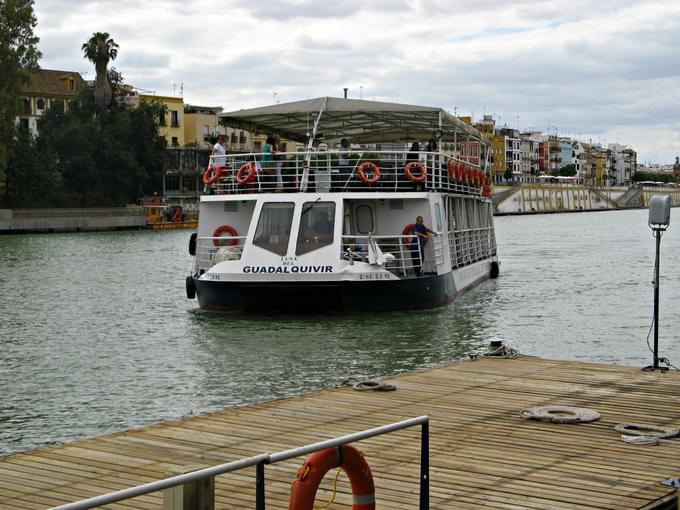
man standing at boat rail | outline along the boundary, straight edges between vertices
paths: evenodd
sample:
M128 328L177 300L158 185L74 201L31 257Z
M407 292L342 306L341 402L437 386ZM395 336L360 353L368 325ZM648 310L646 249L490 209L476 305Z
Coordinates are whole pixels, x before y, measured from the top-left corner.
M436 233L424 225L424 221L422 216L417 216L416 222L412 227L410 232L413 236L411 240L410 250L411 254L411 259L415 272L416 276L420 276L422 272L422 268L425 258L425 254L424 247L429 237L429 234L436 235Z
M225 140L223 135L218 135L217 140L215 144L212 149L211 156L212 154L212 163L213 167L224 168L226 165L226 150L224 146Z

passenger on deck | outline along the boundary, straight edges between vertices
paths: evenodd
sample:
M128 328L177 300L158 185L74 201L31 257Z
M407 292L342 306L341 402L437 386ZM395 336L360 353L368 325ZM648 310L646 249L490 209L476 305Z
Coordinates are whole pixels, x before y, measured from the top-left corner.
M271 190L275 187L276 176L274 174L275 170L274 163L274 154L276 150L276 142L273 135L269 135L262 150L262 155L260 159L263 176L262 177L262 181L264 189Z
M224 146L225 140L223 135L218 135L217 140L212 149L211 153L213 166L222 168L226 167L226 150Z
M420 276L422 272L422 265L425 259L425 254L424 247L429 237L429 234L436 235L436 233L424 225L422 216L417 216L416 222L411 229L411 235L413 235L410 246L411 259L415 272L416 276Z
M282 172L285 156L281 155L282 149L280 136L277 133L274 137L275 144L274 145L274 152L273 156L275 167L276 188L275 189L276 192L283 192L283 170Z
M332 169L331 182L332 180L332 191L341 191L344 184L349 178L351 158L351 150L349 142L347 138L343 138L340 142L338 149L338 168Z
M413 162L419 162L419 155L420 147L419 142L413 142L412 146L407 154L406 160L406 164Z

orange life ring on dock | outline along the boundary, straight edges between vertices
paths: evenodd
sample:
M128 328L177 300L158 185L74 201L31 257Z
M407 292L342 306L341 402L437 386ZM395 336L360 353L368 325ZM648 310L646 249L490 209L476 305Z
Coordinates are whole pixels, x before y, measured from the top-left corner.
M236 182L241 185L250 184L256 179L257 171L255 163L251 161L252 162L248 162L241 166L236 175Z
M209 166L206 170L203 175L203 182L207 185L211 185L217 183L220 177L221 177L222 169L221 167L213 166Z
M414 237L416 236L411 233L412 229L415 225L414 223L410 223L405 226L402 232L402 236L409 236ZM410 240L406 239L407 238L402 238L402 242L407 245L410 244ZM426 236L423 245L427 244L428 240L429 240L429 236Z
M375 488L370 468L362 454L354 447L347 445L342 445L341 447L322 450L311 454L299 469L292 486L289 505L289 510L313 510L316 493L321 482L326 473L335 467L339 467L343 469L349 478L352 490L353 500L352 510L375 510Z
M232 227L228 225L222 225L215 229L213 233L213 238L218 238L225 233L229 234L232 238L227 241L233 246L238 244L238 240L234 237L238 236L237 231ZM222 240L218 239L212 239L215 246L219 247L224 245Z
M367 161L360 164L357 169L357 175L361 181L367 184L373 184L377 182L380 178L381 174L379 169L377 165L369 161ZM366 170L368 169L373 174L372 177L368 177Z
M422 182L426 180L427 176L427 172L425 167L422 163L418 162L411 162L406 164L404 168L404 172L406 176L410 181L415 182ZM414 173L413 169L416 169L416 173Z

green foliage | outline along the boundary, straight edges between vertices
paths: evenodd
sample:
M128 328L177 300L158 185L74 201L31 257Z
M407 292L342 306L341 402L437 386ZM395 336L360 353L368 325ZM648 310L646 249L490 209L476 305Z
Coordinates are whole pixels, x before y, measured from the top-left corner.
M577 172L575 164L569 164L565 166L552 173L552 175L557 176L575 176Z
M5 206L12 208L21 208L44 207L57 205L50 200L46 200L45 189L51 189L56 185L57 177L52 166L46 158L42 157L41 151L35 141L25 129L19 129L15 140L11 148L8 162L5 195Z
M676 182L676 178L673 174L663 173L659 173L640 171L638 171L631 177L634 182L648 181L661 182Z
M37 141L23 140L16 157L12 159L10 189L6 196L7 207L88 207L121 206L135 202L138 197L158 191L164 164L164 139L158 135L156 120L162 107L157 104L142 103L134 111L114 102L107 116L97 115L92 89L86 88L81 93L75 105L67 112L51 109L46 111L39 123L39 137ZM32 150L40 155L37 160L31 157ZM26 176L32 176L34 183L27 182ZM21 153L28 155L22 160Z
M41 55L37 47L39 38L34 35L33 30L37 23L33 10L33 0L9 0L0 2L0 196L4 187L6 166L11 153L15 131L14 123L18 106L18 100L22 85L26 83L29 77L28 70L38 66L38 61Z

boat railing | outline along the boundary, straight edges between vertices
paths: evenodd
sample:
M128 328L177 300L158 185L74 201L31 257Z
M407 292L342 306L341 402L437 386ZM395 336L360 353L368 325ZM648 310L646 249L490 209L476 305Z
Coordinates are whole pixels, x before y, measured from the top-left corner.
M480 228L459 229L448 232L449 244L453 267L459 267L484 259L491 257L496 255L496 248L494 232L492 227L478 227Z
M234 260L240 260L246 236L221 236L219 237L198 237L196 240L196 247L195 268L197 273L204 272L219 262Z
M179 510L188 510L192 508L215 508L215 480L216 476L255 466L255 510L265 510L265 466L331 448L337 448L341 459L341 447L347 444L416 426L420 426L419 510L427 510L429 506L429 416L423 415L350 434L270 454L265 453L177 475L164 479L53 507L51 510L87 510L157 492L163 491L163 508L171 508Z
M353 151L349 159L340 158L340 151L310 152L290 152L271 154L255 153L231 154L224 156L211 156L210 165L203 175L204 194L230 194L276 192L359 192L442 191L473 195L490 195L489 181L479 166L447 154L430 152L410 153L406 151Z
M399 277L411 277L416 275L416 268L422 267L424 258L421 250L420 243L412 243L413 236L407 235L342 235L342 250L341 257L351 263L356 261L365 262L372 262L369 247L370 240L376 241L382 255L382 260L378 262L387 270Z

